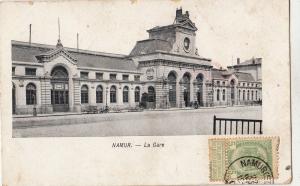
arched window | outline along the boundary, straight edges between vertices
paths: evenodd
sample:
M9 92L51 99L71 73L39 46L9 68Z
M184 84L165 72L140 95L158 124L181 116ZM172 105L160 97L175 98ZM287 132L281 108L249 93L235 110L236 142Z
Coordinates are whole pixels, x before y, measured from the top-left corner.
M96 90L96 103L103 103L103 89L101 85L99 85Z
M137 87L135 89L135 102L140 102L140 89L141 88Z
M249 89L247 92L247 100L249 100Z
M251 99L253 102L254 98L254 91L252 89L251 94Z
M221 100L220 99L220 91L221 90L217 89L217 101Z
M54 68L53 69L51 73L52 78L57 79L66 79L68 78L68 74L67 70L63 67L62 66L58 66Z
M245 99L245 90L243 90L243 102Z
M29 105L33 105L37 103L36 100L36 87L33 83L29 83L26 87L26 104Z
M148 102L155 102L155 91L154 87L150 86L148 88Z
M201 73L197 75L196 79L198 83L202 83L203 81L203 75Z
M116 103L116 87L115 86L111 86L110 91L110 103Z
M123 103L128 103L129 97L129 89L126 85L123 89Z
M89 97L88 92L88 86L87 85L83 85L81 88L81 104L87 104L88 102L88 95Z
M225 101L225 96L226 92L224 88L223 91L223 96L222 94L223 98L223 101Z
M238 98L240 101L241 94L241 90L239 90L238 93Z

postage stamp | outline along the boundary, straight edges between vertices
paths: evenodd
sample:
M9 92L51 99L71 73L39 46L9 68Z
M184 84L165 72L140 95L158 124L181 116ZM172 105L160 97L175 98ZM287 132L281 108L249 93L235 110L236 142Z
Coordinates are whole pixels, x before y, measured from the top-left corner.
M278 159L279 137L238 137L234 138L215 138L209 139L209 147L210 177L210 181L215 182L223 182L229 184L272 184L277 177L278 179Z

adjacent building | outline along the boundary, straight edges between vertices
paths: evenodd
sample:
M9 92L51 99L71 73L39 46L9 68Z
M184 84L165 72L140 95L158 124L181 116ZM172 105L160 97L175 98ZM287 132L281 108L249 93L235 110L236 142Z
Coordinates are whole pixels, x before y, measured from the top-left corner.
M98 52L64 47L59 38L56 45L49 45L17 41L12 41L12 97L14 114L31 114L35 108L38 113L69 112L80 112L91 106L103 107L108 106L113 109L125 109L138 106L142 106L149 109L166 109L174 107L190 107L192 102L197 102L200 106L209 107L219 105L238 105L259 103L261 99L261 58L256 58L240 63L238 58L237 65L229 66L228 70L214 69L211 63L211 59L201 57L195 43L197 27L189 18L189 12L182 13L182 9L177 9L173 24L157 27L147 30L149 34L149 39L137 41L130 54L124 55Z

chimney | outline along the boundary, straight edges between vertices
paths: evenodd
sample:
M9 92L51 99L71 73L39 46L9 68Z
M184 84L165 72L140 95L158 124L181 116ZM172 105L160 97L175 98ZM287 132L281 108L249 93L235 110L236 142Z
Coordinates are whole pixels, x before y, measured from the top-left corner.
M182 17L182 8L181 7L178 9L176 9L176 18L181 17Z
M240 62L240 58L237 58L237 63L239 66Z
M189 10L188 12L187 10L185 14L188 19L189 17Z

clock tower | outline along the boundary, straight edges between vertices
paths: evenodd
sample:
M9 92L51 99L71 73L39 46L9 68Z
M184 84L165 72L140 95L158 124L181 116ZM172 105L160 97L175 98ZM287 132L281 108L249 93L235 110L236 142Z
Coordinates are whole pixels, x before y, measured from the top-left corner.
M189 16L189 12L187 11L183 13L181 8L176 10L176 16L173 24L165 26L159 27L155 27L149 30L148 31L149 35L149 39L158 39L168 41L171 45L172 48L170 52L175 53L177 53L181 55L186 55L193 56L198 55L197 50L195 44L195 39L197 28L194 23L190 20Z

